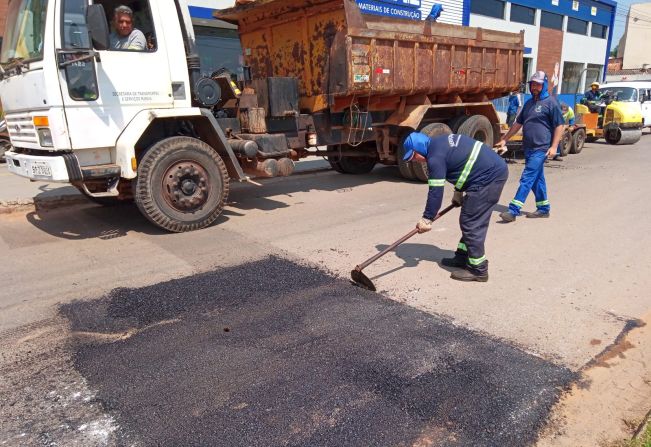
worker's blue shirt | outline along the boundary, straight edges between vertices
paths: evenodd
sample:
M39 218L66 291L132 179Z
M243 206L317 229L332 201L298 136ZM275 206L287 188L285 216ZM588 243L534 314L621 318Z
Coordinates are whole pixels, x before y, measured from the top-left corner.
M512 95L510 96L509 97L509 103L507 111L507 114L516 114L520 106L520 101L518 95Z
M423 217L430 219L435 217L441 207L445 181L455 184L455 189L463 191L471 190L485 186L500 178L505 178L508 174L508 169L505 161L488 146L464 135L451 134L435 137L430 139L427 156L427 160L429 179L429 190L427 203Z
M587 101L598 101L601 97L602 95L600 94L602 93L597 90L596 92L591 90L590 90L586 92L584 96Z
M559 126L564 124L564 121L559 103L553 96L546 97L548 98L535 100L534 98L529 99L525 104L521 112L518 116L516 122L522 125L523 143L524 150L548 150L551 146L555 129Z

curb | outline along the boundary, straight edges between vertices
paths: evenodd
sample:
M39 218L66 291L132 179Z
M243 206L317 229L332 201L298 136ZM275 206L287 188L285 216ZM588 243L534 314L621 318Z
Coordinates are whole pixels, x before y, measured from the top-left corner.
M76 195L67 195L53 196L41 198L18 199L6 201L0 201L0 214L9 214L17 212L33 211L46 210L86 203L91 203L87 198L81 195Z

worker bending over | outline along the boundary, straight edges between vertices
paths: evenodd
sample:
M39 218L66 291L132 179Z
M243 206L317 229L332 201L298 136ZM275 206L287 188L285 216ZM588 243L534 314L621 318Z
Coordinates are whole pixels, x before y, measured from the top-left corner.
M431 230L433 220L441 207L445 181L452 183L455 188L453 203L457 206L461 206L460 225L462 236L453 258L442 259L442 265L464 269L452 272L451 278L462 281L475 281L486 282L488 278L488 264L484 246L492 210L499 199L508 175L508 169L505 161L488 146L465 135L450 134L431 138L421 133L415 132L409 135L404 143L405 151L405 161L427 162L429 177L429 191L426 207L422 217L416 225L420 234Z

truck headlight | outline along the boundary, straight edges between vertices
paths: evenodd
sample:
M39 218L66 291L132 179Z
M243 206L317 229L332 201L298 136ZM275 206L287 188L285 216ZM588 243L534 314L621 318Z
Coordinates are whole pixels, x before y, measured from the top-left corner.
M52 136L51 132L49 128L41 128L37 130L37 131L39 138L39 142L42 147L53 147L53 143Z

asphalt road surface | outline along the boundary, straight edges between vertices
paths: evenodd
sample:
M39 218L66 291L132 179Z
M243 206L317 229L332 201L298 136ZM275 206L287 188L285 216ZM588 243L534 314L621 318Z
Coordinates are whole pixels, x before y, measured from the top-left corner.
M362 445L525 445L534 443L543 423L551 421L558 433L573 431L549 413L567 384L591 393L576 405L586 414L576 420L587 432L563 445L594 445L604 436L625 434L623 421L643 416L651 396L648 347L642 336L651 319L651 259L643 254L651 251L648 174L651 163L651 142L646 134L636 146L587 145L583 153L547 167L553 217L543 220L520 219L512 225L491 224L488 240L491 280L484 285L452 282L439 260L453 252L459 233L454 212L437 222L435 231L413 239L366 270L382 293L375 294L352 287L346 279L352 267L412 228L422 211L427 190L420 184L398 180L395 168L379 168L366 176L345 176L330 172L266 181L264 188L236 184L224 215L214 227L198 232L174 235L153 229L132 206L108 209L90 205L0 215L0 246L3 286L0 292L0 445ZM512 198L522 165L515 163L496 214ZM629 375L626 384L606 375L621 368Z
M75 367L97 392L97 400L113 414L119 426L118 443L135 442L139 445L234 446L367 446L428 445L521 446L533 442L560 390L577 377L572 372L501 342L454 326L449 322L291 262L273 257L256 262L137 289L118 289L101 300L76 302L62 307L74 333L85 334L72 344ZM118 341L109 337L125 333L134 335Z

